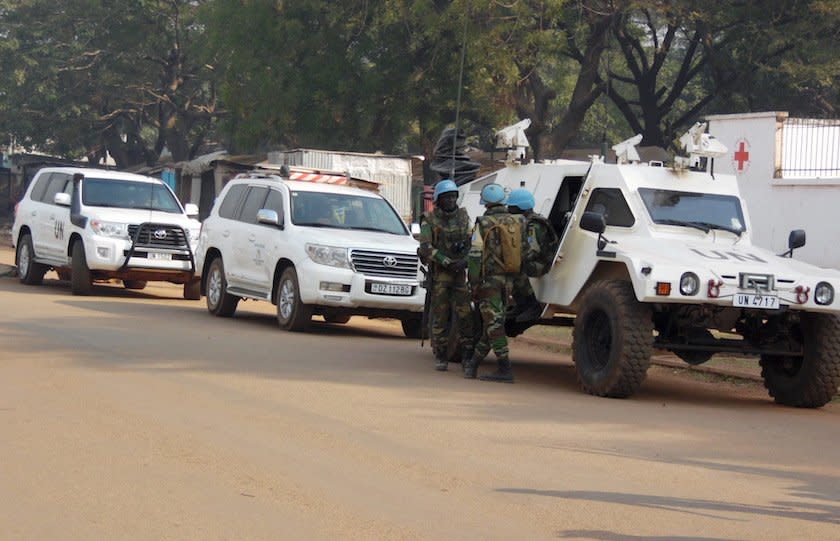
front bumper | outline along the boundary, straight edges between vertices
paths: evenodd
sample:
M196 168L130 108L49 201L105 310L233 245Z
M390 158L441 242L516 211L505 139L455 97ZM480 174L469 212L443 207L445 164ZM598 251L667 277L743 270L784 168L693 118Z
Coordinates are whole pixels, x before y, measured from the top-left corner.
M365 275L346 268L331 267L315 263L308 259L298 266L298 278L301 299L303 303L316 305L350 309L363 308L390 310L403 310L413 312L422 312L424 306L425 292L417 279L389 278ZM407 289L411 293L407 295L387 294L371 292L371 284L385 284L388 289Z
M190 250L143 247L137 247L132 251L132 241L101 236L93 236L85 241L85 249L88 267L93 271L137 271L144 270L183 273L194 273L194 263Z

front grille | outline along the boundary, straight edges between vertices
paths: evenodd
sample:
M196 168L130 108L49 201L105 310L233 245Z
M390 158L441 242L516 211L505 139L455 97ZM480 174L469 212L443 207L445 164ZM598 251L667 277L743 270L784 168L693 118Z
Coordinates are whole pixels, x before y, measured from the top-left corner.
M774 277L773 275L752 273L739 273L739 285L741 289L767 291L773 291L775 288Z
M355 271L370 276L416 279L419 263L417 254L412 254L359 250L351 250L351 257L352 266Z
M137 248L189 249L184 230L180 227L166 224L145 223L137 225L129 225L128 228L129 235L132 240L136 239L134 247Z

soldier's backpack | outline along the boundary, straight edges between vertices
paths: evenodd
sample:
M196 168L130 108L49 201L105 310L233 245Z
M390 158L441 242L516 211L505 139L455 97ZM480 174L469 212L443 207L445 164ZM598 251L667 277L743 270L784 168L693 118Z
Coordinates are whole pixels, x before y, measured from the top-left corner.
M537 222L545 232L545 236L539 245L536 250L530 244L530 238L523 265L523 269L528 277L538 277L547 273L553 264L555 256L559 247L560 240L549 221L542 216L535 213L528 217L529 221Z
M484 232L483 239L486 254L495 261L500 271L506 274L518 274L522 269L522 259L523 247L522 242L524 221L512 215L496 215L491 226ZM499 250L492 250L488 249L494 241L498 241ZM484 263L489 258L485 255Z

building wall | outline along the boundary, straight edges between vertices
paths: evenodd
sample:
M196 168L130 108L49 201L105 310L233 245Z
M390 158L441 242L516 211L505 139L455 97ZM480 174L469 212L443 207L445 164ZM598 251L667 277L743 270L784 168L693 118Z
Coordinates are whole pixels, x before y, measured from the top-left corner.
M747 206L752 226L753 243L780 253L786 250L789 232L794 229L805 229L807 236L807 245L794 253L796 258L822 267L840 268L840 248L837 241L840 236L840 221L836 218L840 209L840 178L782 178L778 172L783 162L783 128L787 113L769 112L733 115L716 115L708 117L710 133L728 147L727 157L715 159L714 172L735 174Z
M303 167L319 170L349 173L351 177L378 182L380 186L380 192L395 208L404 219L408 221L412 218L412 172L411 159L394 156L367 154L346 153L322 150L304 149L298 149L290 151L269 152L268 161L272 163Z

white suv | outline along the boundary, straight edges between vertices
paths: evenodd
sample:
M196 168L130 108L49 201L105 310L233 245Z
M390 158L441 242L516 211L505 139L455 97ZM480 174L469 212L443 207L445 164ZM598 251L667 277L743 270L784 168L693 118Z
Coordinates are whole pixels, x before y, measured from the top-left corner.
M201 297L192 248L200 229L200 222L193 218L199 212L195 205L182 206L170 188L159 179L128 173L86 168L57 167L41 169L32 180L22 200L17 204L11 242L16 248L16 261L21 282L31 285L40 285L47 270L55 269L61 278L70 278L72 294L85 295L91 292L93 281L119 279L127 289L143 289L148 281L166 281L184 285L184 298L195 300Z
M203 223L196 253L198 267L201 271L201 285L210 313L224 317L232 316L241 298L267 300L277 305L277 320L282 329L295 331L305 330L313 315L321 315L329 323L346 323L352 315L400 319L405 336L419 337L425 292L419 284L418 244L392 206L378 193L351 187L288 180L273 174L250 173L233 178L221 192L210 214Z

